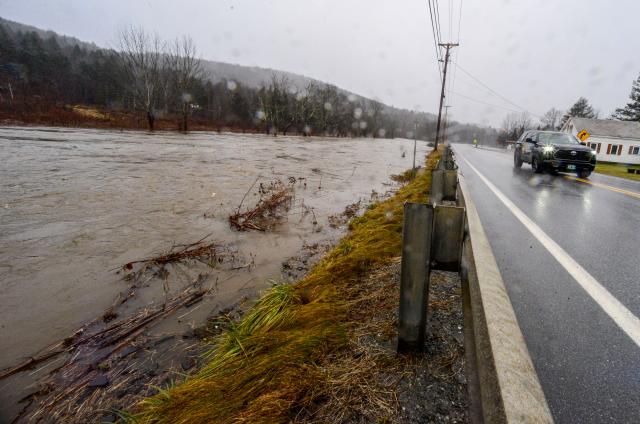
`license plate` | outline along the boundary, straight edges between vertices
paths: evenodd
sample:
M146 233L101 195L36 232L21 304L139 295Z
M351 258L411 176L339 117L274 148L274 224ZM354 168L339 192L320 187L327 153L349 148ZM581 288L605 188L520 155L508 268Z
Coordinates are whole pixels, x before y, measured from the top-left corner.
M575 170L576 168L576 166L574 165L567 165L567 170Z

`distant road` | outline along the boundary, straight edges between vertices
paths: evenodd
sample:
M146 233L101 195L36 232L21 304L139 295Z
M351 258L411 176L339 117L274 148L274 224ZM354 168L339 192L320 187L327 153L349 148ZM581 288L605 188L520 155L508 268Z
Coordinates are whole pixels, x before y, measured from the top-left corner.
M593 173L586 183L575 179L571 175L534 174L527 163L519 170L514 169L512 152L472 147L468 145L454 145L460 170L467 182L500 269L554 418L559 423L640 423L640 269L640 183Z

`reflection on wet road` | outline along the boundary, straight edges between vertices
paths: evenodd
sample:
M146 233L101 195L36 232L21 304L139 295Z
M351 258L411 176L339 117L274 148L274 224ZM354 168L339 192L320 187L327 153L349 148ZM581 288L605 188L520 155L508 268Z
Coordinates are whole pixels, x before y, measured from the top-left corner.
M640 349L634 340L637 318L640 314L640 289L638 285L640 240L637 235L640 224L640 199L622 192L640 192L640 183L615 179L593 174L589 184L560 176L534 174L526 164L520 169L514 169L511 154L457 144L454 149L460 158L458 162L468 184L498 264L555 420L564 423L638 422L640 411ZM598 284L605 290L599 294L591 292ZM625 311L628 321L623 321L616 313ZM606 304L606 292L614 300ZM579 267L571 269L572 260ZM618 308L609 307L617 301Z

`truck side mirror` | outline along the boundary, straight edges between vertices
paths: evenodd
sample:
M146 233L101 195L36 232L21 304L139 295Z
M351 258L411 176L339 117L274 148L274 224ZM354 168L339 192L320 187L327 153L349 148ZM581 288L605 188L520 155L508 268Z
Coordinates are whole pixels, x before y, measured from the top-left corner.
M527 138L526 137L525 142L530 143L534 143L533 139L531 138Z

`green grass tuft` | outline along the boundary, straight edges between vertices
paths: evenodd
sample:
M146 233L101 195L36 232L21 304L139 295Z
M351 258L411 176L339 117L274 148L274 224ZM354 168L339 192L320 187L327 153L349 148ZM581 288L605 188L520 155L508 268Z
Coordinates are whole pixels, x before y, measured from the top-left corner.
M628 165L616 163L606 162L597 162L594 172L627 179L633 180L640 181L640 174L631 174L627 172L627 168L632 168L636 169L640 168L640 165Z

